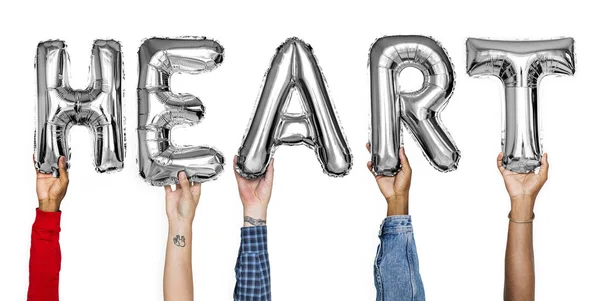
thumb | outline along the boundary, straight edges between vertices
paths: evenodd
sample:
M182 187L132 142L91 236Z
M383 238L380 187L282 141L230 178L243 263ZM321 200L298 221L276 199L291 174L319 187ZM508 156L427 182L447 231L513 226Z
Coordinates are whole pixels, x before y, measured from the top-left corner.
M548 160L548 155L546 154L544 154L541 161L541 166L539 172L539 174L544 181L546 181L548 178L549 165Z
M190 186L190 184L185 171L180 171L178 175L179 179L179 184L184 194L189 195L191 195Z
M59 180L61 184L66 185L67 185L69 181L69 177L67 169L66 158L65 156L61 156L59 159L58 165L59 171Z

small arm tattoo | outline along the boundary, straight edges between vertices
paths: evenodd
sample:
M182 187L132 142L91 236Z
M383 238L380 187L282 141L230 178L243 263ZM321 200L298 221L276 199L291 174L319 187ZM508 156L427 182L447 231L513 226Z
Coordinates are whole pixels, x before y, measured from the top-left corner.
M177 235L173 238L173 242L176 246L180 247L184 247L186 246L185 237L182 235Z
M252 225L253 226L265 226L266 224L266 220L258 219L253 218L249 216L244 216L244 221Z

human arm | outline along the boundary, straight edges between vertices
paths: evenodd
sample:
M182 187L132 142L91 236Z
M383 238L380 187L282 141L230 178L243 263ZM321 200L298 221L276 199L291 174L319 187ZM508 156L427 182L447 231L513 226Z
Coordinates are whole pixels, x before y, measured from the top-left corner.
M537 174L533 172L525 174L515 173L504 168L502 162L503 154L499 153L497 160L498 168L503 178L511 203L511 211L509 215L509 223L507 243L505 258L505 276L504 301L533 301L535 297L535 273L534 266L533 233L534 204L538 194L547 180L549 167L547 154L543 155L540 168Z
M380 243L377 250L374 267L375 282L377 293L377 300L410 300L421 301L425 300L424 288L419 269L418 255L414 238L412 222L408 209L409 193L412 176L412 169L402 146L399 153L402 169L394 176L387 177L373 174L380 190L387 203L387 216L381 224L379 233ZM372 162L367 162L367 167L372 173ZM370 150L369 143L366 148Z
M165 191L166 209L169 226L163 281L163 292L165 301L190 301L194 299L192 264L192 224L201 193L201 183L190 183L184 171L178 174L179 179L179 183L173 191L169 185L164 187Z
M58 166L59 168L59 177L55 177L51 174L44 174L36 170L36 189L38 200L38 206L35 221L32 227L30 256L29 269L29 284L27 296L28 301L59 301L59 276L61 265L61 253L59 241L60 225L60 216L61 218L60 206L63 199L66 194L69 182L68 173L66 167L65 157L60 157Z
M235 269L236 275L236 284L234 292L234 301L271 301L270 274L270 268L267 245L267 229L266 225L267 209L271 196L274 172L273 160L271 162L266 173L262 178L249 180L244 178L235 171L234 172L238 185L239 194L244 208L244 225L241 229L241 241ZM234 158L234 162L233 166L235 167L237 158Z

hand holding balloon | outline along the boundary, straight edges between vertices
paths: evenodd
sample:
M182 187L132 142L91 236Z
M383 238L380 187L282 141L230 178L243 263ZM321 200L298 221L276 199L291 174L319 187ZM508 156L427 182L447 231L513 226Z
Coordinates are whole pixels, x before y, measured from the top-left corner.
M201 192L201 183L190 183L186 176L185 172L179 172L178 176L179 180L179 184L176 185L176 190L172 190L170 185L164 186L165 190L166 208L169 223L173 223L191 225L193 221Z
M533 171L525 174L518 171L511 171L503 159L505 157L504 153L500 153L497 158L497 166L502 175L511 200L511 211L508 215L509 221L505 259L504 300L534 300L535 294L535 276L533 242L533 221L535 217L533 210L536 197L548 178L549 165L546 153L541 156L541 165L537 174Z
M69 182L69 177L66 165L66 160L64 156L60 156L58 163L58 167L59 177L54 177L53 174L43 173L36 168L37 179L36 182L36 190L38 198L40 210L46 212L55 212L59 211L60 205L66 194ZM35 167L35 157L34 159L34 169Z
M234 172L238 185L239 194L244 207L244 226L256 226L266 224L267 209L271 196L274 177L274 159L272 159L264 176L254 179L247 179L242 176L235 170L238 158L235 155L233 164L234 168Z
M507 191L509 194L511 201L512 208L511 217L515 219L526 220L530 219L533 215L533 207L537 196L539 192L548 178L548 172L549 166L547 156L547 154L543 154L541 162L541 166L538 173L531 172L526 174L519 173L511 171L505 168L503 164L504 153L500 153L497 158L497 162L498 168L502 175Z
M399 157L402 168L393 176L388 176L376 175L373 171L372 161L367 162L367 167L375 178L379 188L388 203L388 209L387 216L398 215L408 215L409 193L411 183L412 171L410 164L404 150L404 146L400 148ZM370 145L368 142L366 146L370 153Z

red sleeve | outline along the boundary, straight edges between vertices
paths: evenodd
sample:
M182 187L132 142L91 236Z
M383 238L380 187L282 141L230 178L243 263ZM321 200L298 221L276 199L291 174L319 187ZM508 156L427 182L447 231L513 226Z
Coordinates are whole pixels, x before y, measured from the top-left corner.
M60 222L61 212L46 212L36 209L36 218L32 228L29 270L29 285L27 301L58 301L59 274L61 265L61 254L59 242Z

